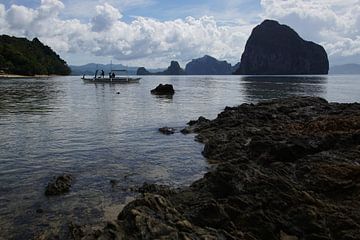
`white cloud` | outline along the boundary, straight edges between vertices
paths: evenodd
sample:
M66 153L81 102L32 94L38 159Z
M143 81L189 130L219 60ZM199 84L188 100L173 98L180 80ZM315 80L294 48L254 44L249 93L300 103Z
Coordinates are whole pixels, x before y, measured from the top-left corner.
M36 16L37 12L31 9L24 7L25 6L12 5L8 11L6 13L6 20L12 28L16 29L17 28L23 29L30 25Z
M240 56L251 28L247 26L219 26L213 17L204 16L198 19L191 17L169 21L161 21L154 19L142 17L137 17L129 23L122 21L122 15L119 10L107 3L95 6L95 16L87 23L83 23L76 19L63 20L59 17L59 13L65 6L57 0L42 0L41 5L36 9L32 9L21 6L12 5L6 12L5 17L10 27L2 30L6 33L25 36L32 38L36 36L61 54L69 53L76 54L91 54L98 56L111 58L130 63L136 63L155 68L155 64L168 65L170 60L174 59L184 63L193 58L208 54L219 58L237 62Z
M105 4L96 6L96 15L92 20L92 30L96 32L101 32L109 29L118 21L122 18L122 14L115 8L106 2Z
M36 8L29 8L12 4L7 10L4 5L0 3L0 32L7 34L32 38L37 37L62 55L72 57L77 55L94 56L90 63L99 59L116 59L126 64L144 65L148 67L159 67L167 66L171 60L179 60L182 65L193 58L199 57L206 54L235 63L239 60L248 37L254 25L239 17L235 18L231 24L219 23L218 19L210 16L181 18L169 21L164 21L143 17L137 17L130 21L125 21L119 8L115 8L119 2L114 0L91 0L90 8L81 5L82 11L92 14L89 18L79 19L67 16L64 20L64 12L68 12L68 5L77 6L74 1L64 0L42 0L40 5ZM261 14L256 19L272 18L291 26L304 38L323 44L329 54L332 61L346 61L346 59L360 60L360 0L288 0L284 1L276 0L261 0ZM128 7L144 4L151 4L153 0L121 0L121 3ZM231 8L226 10L230 15L235 14L231 9L237 1L232 1Z

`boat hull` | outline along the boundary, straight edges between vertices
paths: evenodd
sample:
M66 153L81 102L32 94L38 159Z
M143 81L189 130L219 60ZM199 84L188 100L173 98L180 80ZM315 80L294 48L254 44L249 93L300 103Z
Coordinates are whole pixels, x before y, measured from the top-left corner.
M86 83L102 83L119 84L135 83L139 83L139 82L141 78L122 77L108 78L90 78L82 77L82 80Z

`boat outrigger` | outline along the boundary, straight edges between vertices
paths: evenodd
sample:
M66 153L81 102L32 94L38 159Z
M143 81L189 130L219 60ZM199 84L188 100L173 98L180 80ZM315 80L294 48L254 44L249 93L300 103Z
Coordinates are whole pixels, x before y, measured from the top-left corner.
M137 77L130 77L127 70L111 70L107 76L106 77L103 70L101 70L101 74L98 74L99 70L96 70L94 77L86 77L84 74L82 78L84 82L89 83L137 83L139 82L141 78Z

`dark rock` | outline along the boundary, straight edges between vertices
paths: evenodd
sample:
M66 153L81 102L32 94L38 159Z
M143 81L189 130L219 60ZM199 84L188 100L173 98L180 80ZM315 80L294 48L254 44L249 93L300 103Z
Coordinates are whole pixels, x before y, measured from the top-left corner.
M157 194L163 196L169 196L174 194L177 192L173 189L172 189L168 186L164 185L152 184L145 183L138 189L138 193L139 192L144 194L147 193Z
M94 233L93 238L81 238L86 239L236 239L244 240L253 239L285 240L308 239L340 240L360 239L360 104L344 104L328 103L325 99L309 97L295 97L264 102L254 105L244 104L237 107L228 107L213 120L202 119L191 123L195 131L205 144L204 151L209 160L217 160L216 167L190 186L174 190L168 187L145 183L139 190L144 194L124 207L117 220L107 225L101 232Z
M40 208L36 210L36 213L41 214L45 211L44 210Z
M156 74L160 75L184 75L186 74L184 70L182 69L177 61L171 61L171 63L169 67L164 71Z
M67 174L64 174L57 177L54 177L48 184L45 191L45 195L48 196L59 195L65 193L69 191L72 183L73 182L73 178L71 175Z
M212 56L205 55L204 57L196 59L194 59L186 65L185 70L186 74L189 75L228 75L232 73L232 69L231 64L230 64L225 61L220 61L215 58L211 57Z
M210 122L210 120L209 120L204 117L201 116L197 119L199 120L192 120L187 123L189 126L181 130L181 133L186 134L197 132L200 128Z
M172 85L170 84L164 84L166 85L161 84L159 85L154 89L150 91L152 92L150 93L157 95L172 95L176 92L175 91Z
M329 68L329 63L327 54L323 47L312 42L303 40L293 29L285 25L281 25L277 22L272 20L265 20L265 21L253 29L251 35L246 44L244 53L242 55L239 69L234 74L251 75L279 75L302 74L328 74Z
M147 70L145 69L147 68L141 67L137 69L137 73L135 74L140 75L151 75L151 73Z
M177 61L171 61L170 66L165 70L161 72L150 72L143 67L138 68L137 73L137 75L184 75L186 74L184 70L182 69Z
M159 131L164 134L169 135L173 134L177 131L173 128L167 127L161 127L163 128L159 128Z

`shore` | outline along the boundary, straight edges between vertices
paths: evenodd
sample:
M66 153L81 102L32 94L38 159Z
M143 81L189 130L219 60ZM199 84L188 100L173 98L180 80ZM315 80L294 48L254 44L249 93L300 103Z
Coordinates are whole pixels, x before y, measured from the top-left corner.
M22 79L27 78L31 79L29 78L45 78L54 77L58 75L36 75L32 76L24 75L8 74L0 74L0 79L9 79L20 78Z
M360 104L347 104L329 103L323 99L310 97L294 97L285 99L262 102L256 105L244 104L238 107L228 107L212 121L202 118L190 122L184 133L197 133L196 139L205 144L203 155L218 165L216 169L210 172L190 186L179 189L171 189L165 186L144 184L139 190L143 195L126 205L117 218L109 222L103 229L94 231L84 226L70 226L73 239L244 239L248 240L263 239L273 240L328 239L360 239Z

